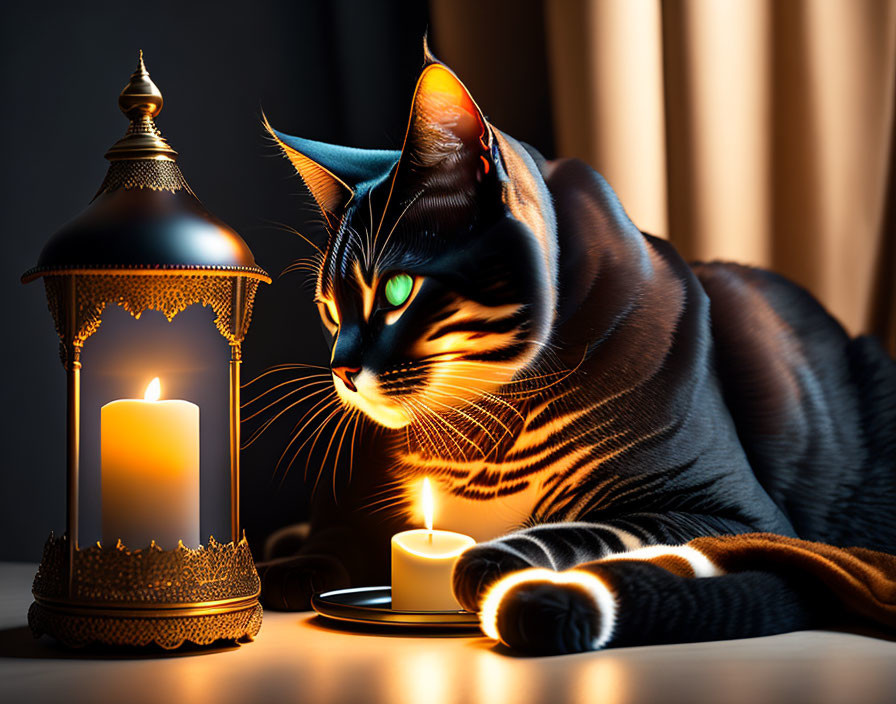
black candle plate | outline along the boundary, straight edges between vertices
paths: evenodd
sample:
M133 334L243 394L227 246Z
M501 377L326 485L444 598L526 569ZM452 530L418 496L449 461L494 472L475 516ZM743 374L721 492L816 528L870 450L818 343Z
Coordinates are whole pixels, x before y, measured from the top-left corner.
M316 594L311 598L311 606L319 614L327 618L354 623L390 627L401 629L439 629L480 632L478 614L462 610L427 612L392 610L391 605L391 588L387 586L375 586L328 591Z

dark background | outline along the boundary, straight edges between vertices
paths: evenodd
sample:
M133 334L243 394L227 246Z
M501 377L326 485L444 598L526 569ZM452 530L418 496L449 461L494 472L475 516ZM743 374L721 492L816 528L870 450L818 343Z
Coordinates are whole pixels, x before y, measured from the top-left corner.
M244 352L244 382L271 365L286 362L326 362L326 351L301 273L277 277L294 259L310 254L301 240L272 222L309 231L303 187L261 130L261 109L280 130L310 138L363 147L398 147L404 134L412 89L422 61L422 37L430 21L426 3L382 0L299 2L276 1L192 3L163 0L139 9L117 2L76 3L57 1L5 6L0 32L3 152L1 225L4 248L0 281L4 314L2 422L3 458L0 486L0 559L37 561L48 531L64 529L64 463L65 376L58 357L58 342L41 283L22 286L18 277L35 263L46 238L89 204L108 167L102 155L123 133L127 122L117 109L117 97L135 67L137 50L143 48L148 70L163 93L166 105L156 123L177 151L185 177L208 209L241 233L275 281L260 291ZM110 310L100 331L85 345L82 530L89 541L98 527L97 407L111 397L92 386L116 360L134 369L155 354L145 349L168 325L150 313L137 325L118 309ZM287 440L289 425L273 429L243 454L243 522L255 547L274 528L304 518L308 506L301 471L290 473L282 484L273 480L273 466ZM206 363L213 371L194 377L194 392L178 396L179 382L168 383L166 397L189 397L203 407L203 533L221 533L221 515L226 515L226 468L219 481L209 472L208 461L226 462L226 437L219 447L220 459L207 451L206 422L226 424L222 401L226 396L226 365L226 349L211 337L187 341L198 367ZM527 110L501 119L508 131L551 152L549 112ZM495 49L495 62L468 81L477 94L500 79L501 58ZM175 319L175 325L200 329L207 311L191 309ZM538 74L514 77L543 87L539 99L548 95L543 65ZM190 377L190 369L166 370L166 378ZM180 339L172 325L166 346ZM512 26L496 32L512 39ZM470 36L488 42L480 28ZM118 396L136 397L138 389Z

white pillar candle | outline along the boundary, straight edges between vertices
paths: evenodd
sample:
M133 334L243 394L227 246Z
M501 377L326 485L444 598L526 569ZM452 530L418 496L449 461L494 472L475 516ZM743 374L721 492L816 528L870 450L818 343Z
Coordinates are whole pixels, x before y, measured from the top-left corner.
M159 400L160 391L158 379L154 379L147 389L145 398L112 401L101 408L102 544L111 548L120 539L126 548L133 550L146 548L153 539L162 549L175 549L180 541L190 548L200 545L199 508L199 407L184 400Z
M475 540L469 536L449 531L433 530L433 515L432 494L428 477L423 481L423 510L426 528L406 531L393 536L391 541L392 609L404 611L449 611L462 609L452 594L452 571L455 563L462 552L475 544Z

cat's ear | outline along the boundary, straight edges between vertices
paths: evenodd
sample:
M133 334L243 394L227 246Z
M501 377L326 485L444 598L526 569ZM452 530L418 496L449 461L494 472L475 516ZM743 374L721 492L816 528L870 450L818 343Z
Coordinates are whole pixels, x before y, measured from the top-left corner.
M265 128L289 160L328 220L332 217L338 219L359 190L363 190L387 175L399 160L400 152L396 151L363 149L333 145L288 135L274 129L263 115Z
M478 181L492 169L492 132L483 114L467 89L454 72L434 57L424 41L425 64L415 89L410 118L402 153L415 169L451 170L456 176L475 175Z

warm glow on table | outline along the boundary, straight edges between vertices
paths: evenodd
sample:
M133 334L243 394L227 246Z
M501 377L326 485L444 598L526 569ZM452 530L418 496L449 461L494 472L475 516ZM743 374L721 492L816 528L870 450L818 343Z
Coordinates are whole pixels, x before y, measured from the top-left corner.
M49 639L34 639L25 624L36 564L0 562L0 630L3 634L0 670L4 702L88 704L113 700L137 704L238 704L288 702L304 704L640 704L794 704L801 701L822 704L891 704L896 686L896 641L837 631L805 631L762 638L619 649L561 657L515 657L483 635L437 637L414 630L364 631L324 621L314 613L266 611L261 632L250 646L226 646L176 655L110 656L89 651L62 653Z
M463 551L475 544L472 537L449 531L433 530L434 506L429 478L424 478L422 490L422 506L426 528L407 531L394 535L391 542L392 590L392 609L407 611L445 611L461 609L452 592L451 574L456 560Z
M153 539L163 550L176 548L180 540L190 548L200 545L199 508L199 407L185 400L160 400L160 384L157 378L148 385L144 399L114 400L101 408L102 545L112 548L119 539L131 550L147 547Z

